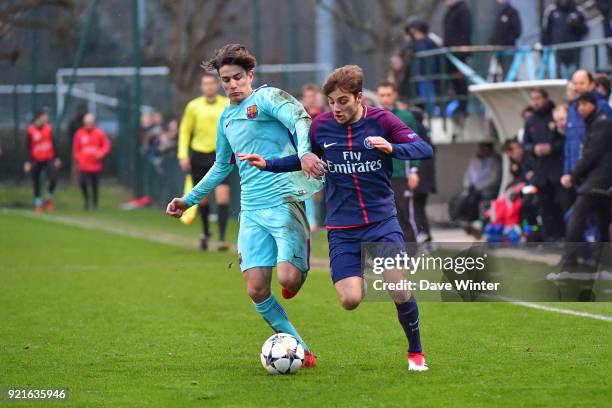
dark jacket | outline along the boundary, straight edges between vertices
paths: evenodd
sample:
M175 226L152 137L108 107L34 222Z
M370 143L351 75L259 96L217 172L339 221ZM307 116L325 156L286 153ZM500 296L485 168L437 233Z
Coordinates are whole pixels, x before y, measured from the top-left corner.
M419 75L431 75L439 73L439 63L440 55L430 56L431 57L418 58L414 60L414 72ZM413 45L413 51L414 53L431 50L439 48L437 44L430 38L427 36L421 40L414 40Z
M590 115L585 121L586 128L582 156L572 174L574 183L578 185L578 194L599 193L603 193L609 190L612 186L612 121L607 119L606 115L597 110Z
M542 186L548 181L555 183L559 183L563 168L563 161L564 139L562 135L554 130L552 126L553 118L552 114L554 107L554 103L550 102L545 106L536 110L532 116L525 122L525 132L523 142L524 152L532 157L534 175L531 183L537 186ZM546 143L551 145L551 155L536 157L534 151L536 144Z
M612 0L596 0L596 5L598 9L602 14L611 12L612 10Z
M467 5L463 0L461 0L449 7L444 17L443 25L444 29L444 46L449 47L453 46L470 45L471 43L471 15Z
M497 16L489 43L492 45L498 45L511 46L515 45L516 41L521 36L521 20L518 11L508 3L499 7Z
M420 137L431 145L434 151L434 155L432 158L424 160L410 162L411 167L415 167L418 168L418 173L420 181L415 191L422 193L436 193L437 191L435 166L436 148L432 143L427 129L423 124L423 116L422 111L413 110L411 112L416 121L417 125L416 129L414 129Z
M547 45L579 41L588 33L589 29L586 22L586 18L582 11L571 2L570 6L563 8L553 4L546 9L541 34L541 41L543 45ZM569 50L561 50L556 54L560 62L567 63L576 63L579 50L573 49Z

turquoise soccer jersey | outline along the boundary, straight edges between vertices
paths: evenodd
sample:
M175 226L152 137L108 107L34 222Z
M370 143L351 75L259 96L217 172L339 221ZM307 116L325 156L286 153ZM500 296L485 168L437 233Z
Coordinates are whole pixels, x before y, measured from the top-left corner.
M216 148L216 160L212 168L185 198L188 206L195 205L228 176L236 163L239 169L241 188L241 210L252 210L273 207L287 202L304 201L323 186L321 181L309 179L300 171L291 173L274 173L261 171L245 162L236 162L235 156L239 153L257 153L267 160L298 154L299 158L311 150L308 134L311 120L303 107L294 97L282 90L264 85L254 90L252 94L239 104L230 104L223 112L218 124Z

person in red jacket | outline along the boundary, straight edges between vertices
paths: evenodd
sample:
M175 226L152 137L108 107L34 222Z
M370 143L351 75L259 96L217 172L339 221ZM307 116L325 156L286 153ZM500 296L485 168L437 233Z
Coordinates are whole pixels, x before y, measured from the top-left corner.
M39 111L36 114L32 123L27 127L27 149L28 159L24 164L24 173L32 173L34 198L35 204L35 210L38 214L44 210L53 211L52 195L56 185L57 179L57 175L56 171L62 163L58 157L57 159L55 142L53 138L52 129L48 122L49 118L47 111ZM41 196L40 176L43 170L46 172L46 176L48 180L48 188L44 202Z
M89 197L88 184L90 184L92 189L92 205L95 210L98 206L99 176L103 168L103 159L110 151L111 147L109 139L106 135L100 128L96 127L95 118L94 114L88 113L83 117L83 127L76 132L73 142L73 155L80 172L80 185L84 199L84 208L89 210Z

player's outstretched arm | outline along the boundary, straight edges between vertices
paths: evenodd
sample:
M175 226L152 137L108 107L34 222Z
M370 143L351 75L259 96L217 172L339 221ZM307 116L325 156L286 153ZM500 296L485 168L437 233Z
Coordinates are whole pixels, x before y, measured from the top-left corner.
M265 160L264 158L257 154L251 154L241 153L237 155L241 161L248 161L249 164L258 168L261 170L277 173L288 172L292 172L301 170L301 166L300 161L297 155L286 156L282 158Z
M183 198L176 198L172 199L170 203L168 203L166 210L166 214L176 218L180 218L185 210L187 210L188 207Z
M309 152L302 156L300 160L301 168L303 170L307 177L318 178L322 177L327 171L326 168L326 163L319 158L315 153Z
M433 149L429 143L423 140L419 140L413 142L396 144L392 144L393 150L393 157L402 160L418 160L429 159L433 157Z
M239 152L238 157L240 161L247 161L249 165L256 167L261 170L265 170L266 168L266 161L263 157L258 154L252 154L240 153Z

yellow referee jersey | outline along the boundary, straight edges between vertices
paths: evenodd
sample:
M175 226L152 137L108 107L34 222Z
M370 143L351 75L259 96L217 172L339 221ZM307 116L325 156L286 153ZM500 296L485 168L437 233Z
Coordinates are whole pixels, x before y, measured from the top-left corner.
M215 151L216 141L216 136L218 121L223 111L230 101L227 98L218 94L214 103L208 103L204 96L199 97L189 102L186 107L180 124L179 135L178 152L177 156L179 160L185 159L189 158L189 149L202 153L210 153Z

